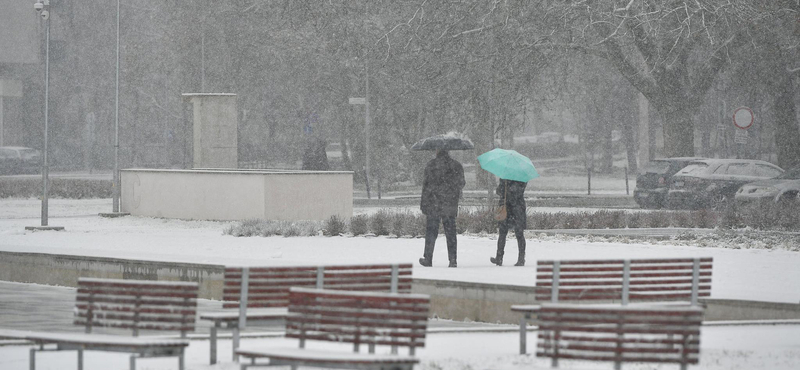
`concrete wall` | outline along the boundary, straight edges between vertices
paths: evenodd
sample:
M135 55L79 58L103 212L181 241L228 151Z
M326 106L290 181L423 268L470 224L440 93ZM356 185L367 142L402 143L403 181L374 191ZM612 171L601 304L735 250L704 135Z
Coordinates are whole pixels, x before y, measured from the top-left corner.
M123 279L193 281L200 284L200 298L221 300L225 266L184 263L129 260L110 258L10 252L0 252L0 280L7 281L77 287L77 277L119 278ZM431 316L445 319L499 323L518 324L521 315L509 311L512 304L535 304L532 287L421 279L413 279L412 293L427 294L431 296ZM701 302L707 306L705 321L766 320L800 320L800 304L762 302L735 300L706 299Z
M521 315L510 311L510 305L536 303L533 293L533 287L517 286L420 279L414 279L412 293L431 294L431 314L440 318L461 321L472 321L514 324L519 323ZM800 304L763 302L738 300L701 299L701 303L706 306L705 321L750 320L793 320L800 319Z
M217 167L222 168L238 168L238 123L237 98L235 94L183 94L184 98L192 104L193 122L193 168Z
M195 170L163 170L127 169L121 171L121 210L139 216L211 220L239 220L253 218L272 220L325 220L334 215L349 219L352 215L352 172L277 171Z
M198 282L200 286L200 298L221 300L224 275L224 266L183 263L174 263L117 259L110 258L30 253L0 252L0 280L71 287L77 287L77 278L82 277L149 280L184 281Z

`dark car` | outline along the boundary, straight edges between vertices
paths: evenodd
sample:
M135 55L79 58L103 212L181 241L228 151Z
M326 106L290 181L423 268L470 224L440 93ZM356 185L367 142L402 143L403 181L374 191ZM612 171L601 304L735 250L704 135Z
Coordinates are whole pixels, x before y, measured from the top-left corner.
M676 157L672 158L655 159L649 162L637 177L634 192L634 199L641 208L659 208L664 207L671 177L691 162L704 159L697 157Z
M781 175L773 179L757 181L743 185L737 192L734 199L737 205L745 206L757 203L793 203L798 201L798 196L800 193L800 166L785 172Z
M741 186L747 183L779 177L784 171L779 167L765 161L744 159L706 159L691 162L672 177L667 197L667 203L670 208L712 208L719 209L733 201L734 195Z
M23 147L5 146L7 147L0 147L0 174L4 174L35 173L41 164L42 158L41 154L39 150Z

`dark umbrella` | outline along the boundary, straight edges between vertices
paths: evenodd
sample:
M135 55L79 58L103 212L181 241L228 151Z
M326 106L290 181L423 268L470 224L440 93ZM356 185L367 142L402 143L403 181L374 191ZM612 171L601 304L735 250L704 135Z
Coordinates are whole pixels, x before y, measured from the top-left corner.
M424 150L467 150L474 149L474 145L469 138L465 135L453 132L446 134L438 135L426 138L418 141L410 148L417 151Z

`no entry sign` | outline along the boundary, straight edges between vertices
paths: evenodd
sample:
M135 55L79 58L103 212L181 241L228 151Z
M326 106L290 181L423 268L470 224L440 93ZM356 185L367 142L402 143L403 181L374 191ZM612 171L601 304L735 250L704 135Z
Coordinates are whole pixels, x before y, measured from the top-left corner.
M746 107L740 107L735 110L733 114L733 123L737 128L746 130L752 126L754 122L754 113L750 108Z

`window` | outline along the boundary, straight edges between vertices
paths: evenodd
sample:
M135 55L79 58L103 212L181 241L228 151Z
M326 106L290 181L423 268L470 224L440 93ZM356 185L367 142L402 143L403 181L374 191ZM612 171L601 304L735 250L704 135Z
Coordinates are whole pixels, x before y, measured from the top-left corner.
M773 167L761 164L755 164L756 172L756 176L770 178L774 178L781 175L781 171Z
M692 163L687 166L680 171L679 170L679 174L699 174L705 172L708 167L708 164L700 162L696 163Z
M755 176L754 170L749 163L732 163L729 164L725 173L729 175L740 176Z
M652 161L648 163L644 170L644 173L666 173L669 168L670 163L666 161L659 161L655 160L657 161Z

